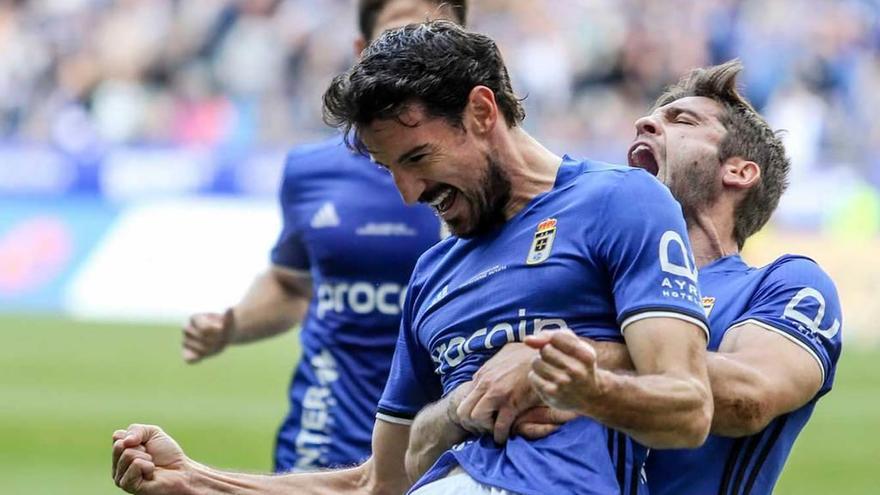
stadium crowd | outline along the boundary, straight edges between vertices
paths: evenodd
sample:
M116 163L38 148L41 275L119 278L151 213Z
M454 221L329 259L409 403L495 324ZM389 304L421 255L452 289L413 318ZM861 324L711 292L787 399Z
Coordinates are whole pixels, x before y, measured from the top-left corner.
M320 94L331 76L351 64L351 38L345 34L352 22L351 0L237 0L188 2L169 0L65 0L25 1L0 1L0 127L3 137L42 141L73 149L95 139L110 143L160 143L220 146L290 145L332 132L319 124ZM880 74L878 3L874 0L679 0L659 3L646 0L523 1L483 0L473 5L473 28L496 37L514 73L515 89L526 98L530 130L553 146L621 162L632 122L661 89L689 68L740 57L747 68L744 81L748 95L776 126L790 131L788 146L800 173L844 163L876 186L880 181L880 129L874 116L880 108L874 84Z
M485 0L473 4L472 27L497 39L513 72L514 90L526 97L527 129L552 148L621 164L634 121L667 84L689 69L739 57L747 68L743 78L747 95L775 128L787 130L784 139L794 165L789 193L782 203L774 224L809 229L854 224L848 231L872 234L880 231L880 121L872 117L880 111L880 98L873 89L880 73L880 4L875 0L677 0L673 2L601 0ZM332 76L352 64L352 0L222 0L191 2L168 0L4 0L0 6L0 135L13 142L48 143L72 158L88 160L118 145L192 146L222 151L225 156L243 156L252 150L279 149L314 140L334 132L320 122L320 95Z

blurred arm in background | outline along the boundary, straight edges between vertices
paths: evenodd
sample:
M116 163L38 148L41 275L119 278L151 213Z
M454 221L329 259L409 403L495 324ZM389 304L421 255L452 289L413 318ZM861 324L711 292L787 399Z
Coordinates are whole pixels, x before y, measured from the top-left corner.
M308 273L275 265L255 279L248 291L239 303L222 313L198 313L191 316L188 323L183 329L183 359L189 363L195 363L207 357L220 353L230 344L239 344L251 342L277 335L286 331L303 320L312 294L311 286L312 280Z

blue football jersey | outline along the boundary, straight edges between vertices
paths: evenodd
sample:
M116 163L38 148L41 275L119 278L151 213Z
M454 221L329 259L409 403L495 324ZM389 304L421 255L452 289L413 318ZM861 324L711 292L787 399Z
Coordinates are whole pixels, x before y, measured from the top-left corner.
M699 278L712 331L710 350L717 350L726 332L743 324L750 323L780 334L804 349L815 359L823 374L823 383L815 398L799 409L774 419L763 431L752 436L734 439L710 435L702 448L691 450L652 451L647 464L647 476L652 495L720 495L771 494L797 436L808 420L818 399L831 389L841 348L842 315L837 293L833 283L814 261L801 256L784 256L762 268L749 267L737 254L717 260L700 270Z
M373 415L387 377L397 337L406 284L419 255L440 239L440 221L428 207L405 207L394 185L392 177L369 159L348 149L339 137L326 142L296 150L287 159L281 193L284 227L270 257L274 265L310 273L313 283L313 296L301 332L302 356L290 386L291 411L278 432L275 470L326 468L357 463L370 455Z
M537 196L499 229L472 239L448 238L424 254L415 268L404 306L399 339L389 379L376 416L381 420L407 425L423 406L440 398L471 377L501 346L542 330L569 328L579 335L602 341L623 342L622 329L637 319L662 316L680 318L706 328L694 265L680 208L666 188L643 170L591 162L578 162L566 157L551 191ZM645 493L639 480L646 448L587 417L570 422L552 435L534 442L515 436L504 445L495 444L491 436L472 437L444 454L415 487L437 480L457 464L481 483L523 494L574 494Z

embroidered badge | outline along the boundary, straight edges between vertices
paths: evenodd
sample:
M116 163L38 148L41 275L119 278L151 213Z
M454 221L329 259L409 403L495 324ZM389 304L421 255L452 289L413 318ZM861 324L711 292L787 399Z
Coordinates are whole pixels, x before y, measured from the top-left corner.
M533 241L528 255L526 261L527 265L533 265L541 263L547 260L551 252L556 233L556 226L557 222L555 218L549 218L540 222L534 235Z

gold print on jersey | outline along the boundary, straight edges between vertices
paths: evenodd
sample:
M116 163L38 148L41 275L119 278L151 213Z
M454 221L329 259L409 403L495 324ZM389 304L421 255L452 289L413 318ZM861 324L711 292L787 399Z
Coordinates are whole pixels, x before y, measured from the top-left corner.
M556 233L556 226L557 222L555 218L548 218L539 223L532 242L530 250L526 260L527 265L534 265L544 262L549 256L551 252Z
M702 305L704 309L706 316L708 317L714 307L717 298L713 297L706 296L702 298Z

